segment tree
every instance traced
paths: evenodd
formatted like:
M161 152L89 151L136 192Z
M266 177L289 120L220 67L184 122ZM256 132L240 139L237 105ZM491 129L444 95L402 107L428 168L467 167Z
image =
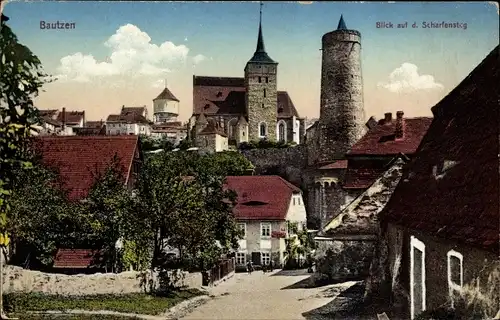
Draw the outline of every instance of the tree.
M288 222L288 232L290 236L285 239L286 248L285 251L286 261L285 265L289 268L300 266L299 260L305 258L310 261L310 256L311 252L315 247L315 243L313 238L304 224L300 230L297 223L292 222Z
M22 252L18 252L17 258L27 259L31 266L41 267L51 265L55 251L60 246L72 245L77 234L81 233L79 226L79 210L75 206L71 207L66 200L66 194L63 190L61 181L56 173L45 168L33 160L34 165L30 170L16 169L17 178L14 182L10 202L10 219L16 223L8 223L8 233L13 235L13 243L19 244L28 249L25 256Z
M3 236L8 228L7 224L12 222L9 212L8 196L11 192L15 176L14 172L19 168L31 166L25 155L28 139L39 128L35 126L38 122L36 109L33 104L33 98L37 96L41 87L47 82L47 75L43 72L40 60L25 46L20 44L16 36L6 24L4 18L0 23L0 232Z

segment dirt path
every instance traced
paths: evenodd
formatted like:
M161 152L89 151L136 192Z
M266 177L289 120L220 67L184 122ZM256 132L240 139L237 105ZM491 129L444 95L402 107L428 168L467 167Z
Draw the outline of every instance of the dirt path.
M303 316L303 314L328 304L341 292L355 284L355 281L338 285L334 285L317 288L303 288L303 284L310 275L303 271L280 271L269 274L257 271L250 275L243 273L236 274L234 278L210 290L216 297L196 309L181 319L232 319L250 319L254 320L261 319L319 319L320 317Z

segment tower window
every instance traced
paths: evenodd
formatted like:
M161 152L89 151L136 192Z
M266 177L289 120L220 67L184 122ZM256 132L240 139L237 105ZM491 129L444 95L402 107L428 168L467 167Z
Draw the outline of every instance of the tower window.
M265 87L263 90L263 96L266 97L267 96L266 92L267 94Z
M262 78L260 75L258 78L258 82L261 83L262 82Z
M265 78L266 83L269 83L269 79L270 78L266 77Z
M223 96L222 95L222 92L219 91L216 96L219 97Z
M265 103L262 103L262 107L263 109L265 105L263 104Z
M259 126L259 131L261 139L262 138L266 137L266 125L265 123L261 123Z

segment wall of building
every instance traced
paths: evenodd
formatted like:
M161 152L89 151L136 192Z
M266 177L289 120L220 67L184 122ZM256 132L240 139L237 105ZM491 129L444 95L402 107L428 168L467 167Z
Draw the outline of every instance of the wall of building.
M215 136L215 151L218 152L228 150L228 138L218 134L216 135Z
M307 218L306 209L302 195L298 194L300 195L293 195L290 204L287 214L287 220L291 222L296 222L300 225L307 223Z
M4 293L15 292L37 292L49 294L74 295L113 294L135 293L144 292L145 288L142 284L142 278L140 272L125 272L117 274L68 275L49 273L44 273L37 271L28 270L14 266L5 266L4 270L3 285ZM199 288L202 284L202 278L201 273L190 273L184 272L182 277L174 283L178 286L186 286L192 288ZM148 274L146 280L152 279L155 283L159 283L155 274Z
M245 239L240 240L240 247L239 252L246 252L247 256L246 261L250 261L252 258L252 252L272 252L273 260L276 264L283 264L284 252L286 248L284 238L261 238L261 223L271 223L271 233L274 231L279 231L286 232L286 221L263 221L243 220L239 220L238 223L245 223L246 229Z
M431 310L440 307L450 299L448 282L447 253L451 250L457 251L463 255L463 284L475 287L476 281L480 279L478 288L483 295L488 296L486 293L491 291L493 285L491 281L492 273L500 264L498 256L492 253L444 239L434 237L421 232L416 232L390 223L384 235L387 253L387 260L384 267L390 272L386 279L395 279L395 283L390 283L391 287L396 288L392 294L398 297L407 297L398 302L403 305L404 309L409 310L410 302L410 237L414 236L425 244L425 261L426 309ZM495 286L500 285L500 275L497 273Z

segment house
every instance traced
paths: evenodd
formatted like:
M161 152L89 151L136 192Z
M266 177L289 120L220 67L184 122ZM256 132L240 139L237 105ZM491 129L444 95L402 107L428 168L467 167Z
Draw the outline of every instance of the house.
M100 121L87 121L85 125L85 127L77 128L73 128L73 132L77 135L85 136L100 135L106 135L106 124L102 120Z
M131 113L135 113L139 115L148 119L148 111L146 106L138 107L126 107L123 105L120 113L121 115L125 115Z
M228 137L218 123L211 121L207 121L203 129L199 130L195 137L195 145L201 150L207 152L218 152L225 151L229 149L229 144ZM197 123L197 125L203 124L205 120L204 114L201 114Z
M86 274L100 272L102 273L107 271L103 264L103 256L99 250L83 249L58 249L54 257L54 261L52 267L52 269L58 273L69 274Z
M125 111L125 108L123 106L121 114L115 114L109 115L106 121L106 135L150 135L151 131L150 121L141 114L134 111Z
M59 112L59 110L38 110L41 121L40 125L43 129L38 133L41 135L74 135L74 128L75 127L71 126L72 122L68 126L68 115L64 107L62 113ZM71 121L75 120L73 116L69 116Z
M140 147L138 141L138 136L41 136L34 139L34 147L40 156L43 164L57 170L68 192L68 196L70 200L80 200L85 198L94 182L94 177L96 173L103 173L109 165L115 155L119 158L123 171L123 179L125 184L132 190L138 174L141 161Z
M85 111L68 111L67 112L65 108L62 108L62 112L58 112L56 120L62 123L66 126L71 127L84 127L85 125Z
M187 137L187 125L183 125L180 121L171 121L173 122L156 123L152 125L151 133L151 137L159 139L166 139L174 145L176 145Z
M296 223L299 231L306 222L306 213L301 190L278 176L228 176L225 183L225 187L236 192L237 196L237 203L233 210L239 227L244 232L244 236L239 242L239 249L236 255L236 264L241 268L250 260L256 265L269 264L271 260L277 265L283 265L285 261L285 238L292 235L288 232L289 223Z
M500 83L497 46L465 79L433 108L434 119L413 160L405 169L400 182L380 216L382 234L379 261L373 261L382 266L371 276L376 288L377 279L388 279L387 283L380 280L379 288L385 287L392 291L393 301L401 303L412 319L425 310L433 310L443 305L456 306L457 294L481 293L475 298L489 300L490 309L480 305L483 318L493 318L499 310L500 295L498 291L500 284L500 277L494 278L494 267L500 272L499 249L500 241L499 180L499 126L498 83Z
M384 119L377 121L372 116L366 124L368 130L347 152L344 159L339 159L331 163L322 165L316 169L314 190L311 194L313 202L318 204L314 211L316 216L312 216L320 230L333 219L348 205L375 182L390 167L390 163L399 155L403 154L410 159L416 151L432 120L431 117L406 118L403 111L398 111L395 120L390 113L385 113ZM308 134L313 135L316 129L316 125L309 128Z
M354 279L365 279L369 273L369 268L372 261L375 246L378 240L379 230L378 214L385 206L401 178L403 167L409 159L402 154L391 161L387 170L360 195L346 207L320 231L314 239L316 243L315 258L316 264L316 272L325 277L330 281L344 281Z

